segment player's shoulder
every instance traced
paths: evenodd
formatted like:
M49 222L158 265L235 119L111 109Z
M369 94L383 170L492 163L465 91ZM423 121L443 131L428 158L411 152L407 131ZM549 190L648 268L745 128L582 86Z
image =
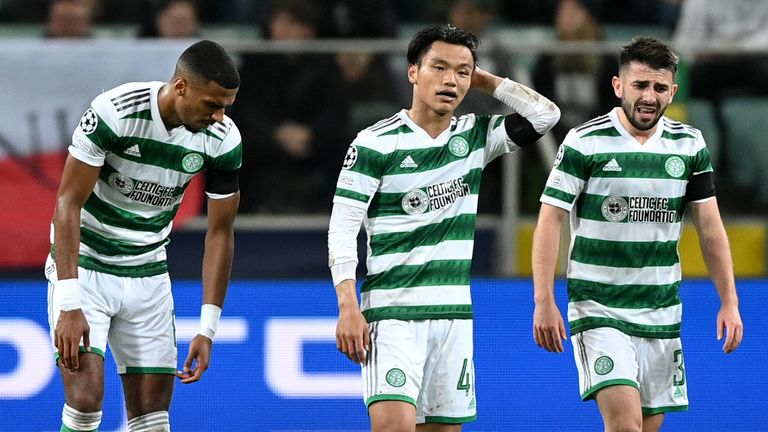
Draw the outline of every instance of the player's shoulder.
M414 132L406 122L401 111L387 118L380 120L372 125L360 131L354 141L356 145L370 148L382 153L387 153L393 149L400 137L405 134L409 134Z
M571 129L571 134L573 138L586 138L596 136L620 136L620 132L616 128L609 112L591 119Z
M140 106L145 104L149 107L151 92L161 86L162 82L129 82L105 91L98 95L94 99L94 105L98 104L101 107L110 107L118 111L123 111Z
M662 136L663 138L674 139L698 139L702 135L700 130L692 126L676 120L663 116L660 123L663 129Z
M217 140L222 141L226 139L238 142L235 144L239 144L240 138L240 133L234 121L225 114L221 122L217 122L204 129L205 134Z

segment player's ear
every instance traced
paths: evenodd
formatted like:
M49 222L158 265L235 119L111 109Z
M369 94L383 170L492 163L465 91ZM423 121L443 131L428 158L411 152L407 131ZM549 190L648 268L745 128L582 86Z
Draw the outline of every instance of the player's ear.
M172 83L172 87L174 91L177 95L184 95L188 84L186 80L183 77L177 76L173 79Z
M623 92L621 81L620 77L616 76L615 75L612 79L612 83L611 83L614 90L614 92L617 98L622 98Z
M417 84L416 77L418 69L418 65L413 64L409 64L408 67L408 79L411 84Z

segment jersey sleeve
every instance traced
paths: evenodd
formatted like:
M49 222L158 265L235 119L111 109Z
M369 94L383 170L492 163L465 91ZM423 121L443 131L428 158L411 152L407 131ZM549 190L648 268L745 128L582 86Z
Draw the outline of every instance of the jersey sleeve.
M78 125L73 132L71 145L68 150L73 157L91 166L103 166L107 152L111 151L116 143L119 134L117 113L113 105L103 93L94 99L89 107L82 116Z
M345 156L337 182L333 202L363 209L367 209L380 184L387 156L379 151L375 144L376 137L363 130L351 144Z
M486 150L484 160L484 166L487 166L491 161L500 156L507 153L512 153L520 148L508 137L505 126L505 116L501 115L493 115L491 116L478 116L477 122L483 121L488 122L488 129L486 139Z
M578 138L575 131L571 130L568 134L559 148L551 171L540 199L541 202L561 208L570 212L577 198L582 191L589 177L586 162L586 157L577 148Z

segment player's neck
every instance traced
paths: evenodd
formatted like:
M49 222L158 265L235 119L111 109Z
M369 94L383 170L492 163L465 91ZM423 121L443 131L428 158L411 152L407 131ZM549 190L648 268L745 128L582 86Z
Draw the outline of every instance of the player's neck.
M437 137L450 126L452 116L452 112L450 113L441 114L433 110L426 106L419 106L418 104L414 103L410 110L406 111L406 114L433 139Z
M164 84L159 90L157 99L158 103L158 110L165 127L169 131L181 125L175 110L173 97L170 86L168 84Z
M618 116L620 122L624 129L642 145L655 134L658 127L658 122L653 128L646 130L640 130L634 127L629 120L623 110L619 109Z

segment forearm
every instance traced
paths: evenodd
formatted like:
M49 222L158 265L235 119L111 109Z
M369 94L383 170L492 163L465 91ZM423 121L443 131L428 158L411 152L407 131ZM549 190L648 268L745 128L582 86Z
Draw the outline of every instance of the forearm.
M536 133L540 135L546 134L560 120L560 111L556 104L534 90L528 87L507 78L500 82L493 92L493 97L502 102L530 123Z
M351 280L354 286L356 266L358 261L357 254L357 236L363 219L365 215L365 210L342 204L334 204L330 220L328 234L329 265L335 287L345 280Z
M554 277L560 241L560 226L550 223L540 221L537 225L534 235L532 251L532 265L534 285L534 300L536 304L540 304L548 302L554 302Z
M700 246L705 263L717 290L722 304L732 303L738 305L738 297L736 292L732 260L728 239L724 229L700 236Z
M220 229L222 230L210 231L206 234L205 245L205 250L203 260L203 293L202 304L211 304L223 307L225 297L230 277L234 251L234 233L232 229Z
M354 280L347 279L335 286L337 298L337 303L339 311L359 311L359 305L356 286Z
M80 236L80 217L81 209L77 204L65 199L58 199L53 221L54 227L54 251L58 280L72 279L78 277L78 263Z

